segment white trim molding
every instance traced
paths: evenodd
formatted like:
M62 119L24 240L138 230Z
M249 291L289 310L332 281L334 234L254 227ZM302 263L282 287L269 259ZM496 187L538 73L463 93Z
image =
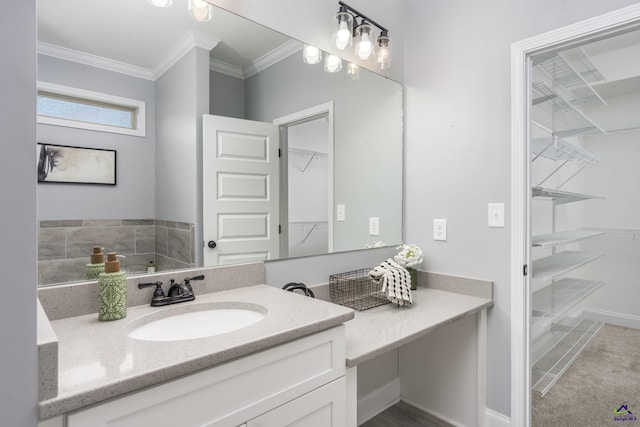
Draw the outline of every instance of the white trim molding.
M195 47L198 47L210 51L217 46L220 41L220 39L192 31L188 31L185 35L175 47L165 54L158 64L151 71L154 81L161 76L173 66L178 61Z
M245 78L250 77L298 52L302 50L303 44L296 40L290 40L257 59L252 62L244 71Z
M485 416L485 427L511 427L511 419L505 415L487 408L486 407Z
M245 79L250 77L302 50L303 44L296 40L290 40L255 60L245 68L213 58L210 59L210 69L214 71L240 79Z
M585 307L583 310L583 315L584 319L600 322L616 326L640 330L640 316L636 316L627 314L613 312Z
M589 37L627 30L634 26L640 25L640 4L636 4L524 40L511 44L511 142L512 146L511 167L511 216L512 220L511 239L511 408L512 425L527 427L531 425L531 388L529 372L529 323L530 313L529 276L523 276L523 266L530 262L529 211L530 193L528 139L529 131L530 79L530 59L532 55L559 48L565 48L571 44L584 40Z
M37 45L38 54L49 56L86 65L136 77L148 80L154 80L151 70L143 67L136 66L126 63L76 50L71 49L39 41Z
M239 79L244 80L245 76L243 72L243 69L239 66L222 61L215 58L210 58L210 70L233 77Z
M44 55L50 56L99 68L148 80L154 81L162 75L194 47L198 47L211 51L221 40L198 32L188 31L183 37L172 49L168 51L153 69L137 66L80 51L67 48L43 42L38 42L38 53Z
M400 378L395 378L395 379L372 391L358 400L357 405L357 425L360 425L397 403L401 400L400 393Z
M324 114L326 114L328 121L327 125L329 130L328 135L328 165L328 180L327 184L328 192L328 210L327 214L328 232L329 239L328 242L328 249L329 253L333 252L334 244L333 236L334 234L334 211L333 206L335 205L334 182L334 146L335 142L334 115L334 101L321 104L281 117L274 119L273 123L282 127L280 128L294 125Z

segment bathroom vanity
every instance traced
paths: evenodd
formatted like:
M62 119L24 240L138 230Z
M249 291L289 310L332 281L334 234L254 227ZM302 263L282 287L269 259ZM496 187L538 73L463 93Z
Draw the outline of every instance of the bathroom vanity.
M207 277L193 301L166 307L151 307L147 304L129 306L126 319L112 322L99 322L95 313L64 317L56 300L70 299L71 306L74 294L91 293L88 287L40 291L47 312L40 310L39 320L41 355L41 376L40 427L125 426L155 425L160 426L279 426L283 424L301 426L355 426L359 422L357 385L358 365L417 341L435 329L463 318L478 318L477 355L477 378L466 378L477 382L479 390L484 389L483 367L486 348L486 309L493 304L490 284L470 292L420 287L414 294L414 306L400 309L391 304L356 313L348 308L261 284L240 280L231 285L218 282L218 291L212 291L210 278L250 269L247 265L203 270ZM151 336L133 337L138 328L166 318L179 323L183 313L236 309L259 313L261 320L230 332L193 339L180 339L181 328L191 329L183 324L165 337ZM151 290L135 291L136 279L129 279L128 285L132 300L151 297ZM403 364L421 363L426 355L417 353L415 359L404 357Z

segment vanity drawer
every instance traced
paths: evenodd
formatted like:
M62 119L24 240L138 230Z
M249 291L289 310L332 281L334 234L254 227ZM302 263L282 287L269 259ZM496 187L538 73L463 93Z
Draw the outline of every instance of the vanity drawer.
M67 427L138 427L143 425L166 426L237 426L345 375L345 327L340 326L309 336L193 374L98 405L69 414L67 420Z

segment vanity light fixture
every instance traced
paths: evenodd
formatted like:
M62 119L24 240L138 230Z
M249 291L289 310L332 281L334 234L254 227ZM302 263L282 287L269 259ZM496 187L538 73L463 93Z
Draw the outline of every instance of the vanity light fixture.
M362 60L368 60L372 58L377 48L376 62L381 69L385 69L389 68L391 63L390 38L388 34L388 30L358 11L341 1L339 1L339 11L335 16L338 25L333 34L333 43L339 50L343 50L355 43L355 55ZM380 32L379 36L375 37L375 26Z
M205 0L189 0L188 5L188 11L190 16L195 20L199 22L207 22L211 20L213 15L213 6Z
M377 58L377 62L380 69L389 69L391 62L390 39L387 34L387 32L385 29L380 35L377 40L378 45Z
M154 6L159 7L164 7L162 8L168 7L172 5L173 0L147 0L148 2Z
M305 44L303 48L303 59L304 63L313 65L319 63L322 59L322 51L314 46L308 45Z
M346 6L341 4L339 12L337 13L335 17L338 23L337 27L333 34L333 44L340 50L344 50L352 45L353 23L353 15L350 14Z
M213 16L213 6L205 0L188 0L188 12L191 17L195 20L199 22L207 22L211 20ZM147 0L148 3L154 6L159 7L166 8L171 6L174 0Z
M360 74L360 67L357 65L353 63L348 63L346 69L346 74L353 80L355 80L359 78Z
M357 57L363 60L367 60L371 58L374 52L373 31L373 26L366 22L362 22L356 29L356 47L355 49Z
M331 73L336 73L342 70L342 59L339 57L334 55L328 54L327 54L325 59L324 66L324 70Z

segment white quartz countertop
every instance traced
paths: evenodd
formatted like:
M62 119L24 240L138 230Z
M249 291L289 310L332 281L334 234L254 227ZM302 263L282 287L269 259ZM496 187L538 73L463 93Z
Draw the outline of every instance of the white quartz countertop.
M371 359L388 351L395 349L428 333L439 326L451 323L461 318L478 312L492 305L494 300L450 292L420 287L412 292L413 305L404 307L398 307L393 304L388 304L364 311L355 313L355 318L346 323L346 366L352 367Z
M51 322L58 339L58 396L39 402L40 418L45 419L206 368L242 356L341 324L353 318L354 312L348 308L263 285L258 285L200 295L196 295L196 301L161 307L139 306L128 308L127 318L117 321L99 322L95 313ZM128 337L127 333L139 323L142 316L155 316L163 310L183 310L189 305L216 302L246 304L256 304L265 308L267 313L264 319L248 327L218 336L171 342L158 342L137 340Z

